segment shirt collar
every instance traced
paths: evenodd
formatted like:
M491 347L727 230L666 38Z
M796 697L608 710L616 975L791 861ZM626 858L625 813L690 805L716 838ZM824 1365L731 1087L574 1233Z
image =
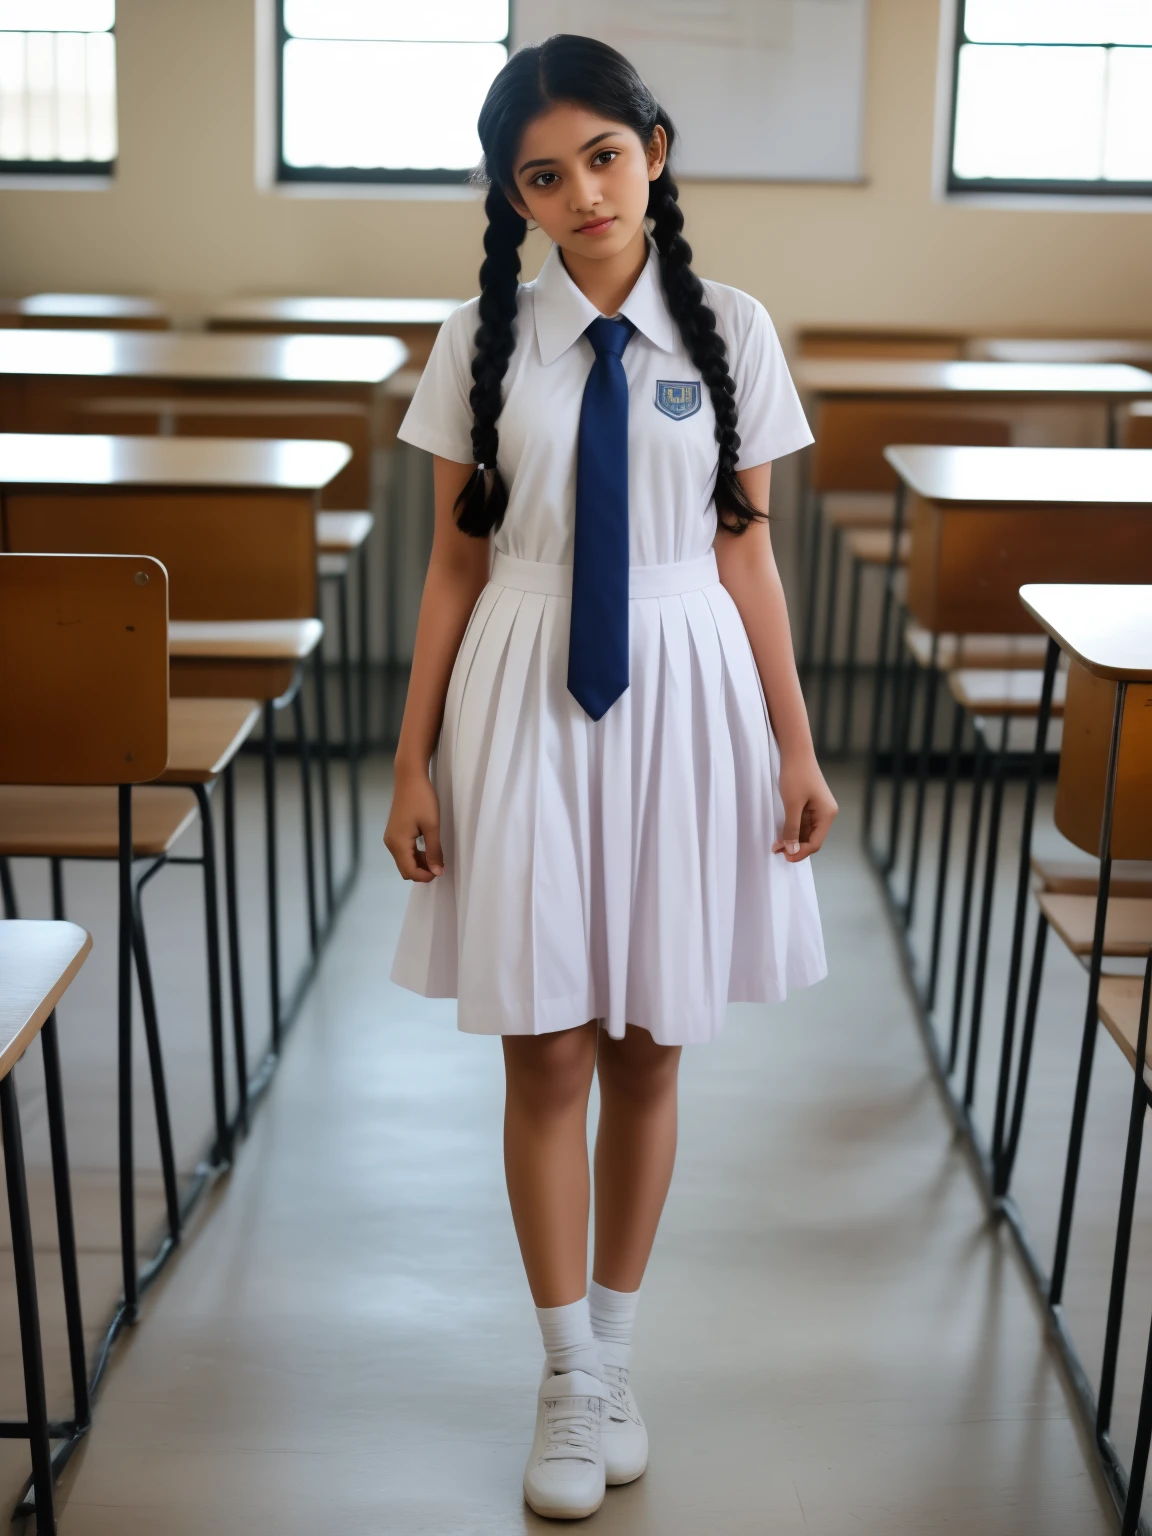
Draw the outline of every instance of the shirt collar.
M547 367L573 345L600 313L572 280L561 260L559 247L553 245L533 285L533 307L536 333L542 364ZM619 313L629 319L642 335L663 351L672 352L677 347L678 333L667 309L660 282L658 253L650 241L648 259L633 288L620 307Z

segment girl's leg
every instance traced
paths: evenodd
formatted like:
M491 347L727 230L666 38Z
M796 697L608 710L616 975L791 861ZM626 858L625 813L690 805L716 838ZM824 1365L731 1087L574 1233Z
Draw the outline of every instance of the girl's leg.
M594 1278L598 1285L620 1293L633 1293L640 1287L672 1176L677 1138L677 1081L681 1048L656 1045L647 1029L629 1025L623 1040L614 1040L602 1032L598 1043L597 1068L600 1090L600 1116L595 1148L595 1239Z
M513 1218L531 1292L537 1308L559 1308L580 1300L586 1294L589 1179L587 1148L587 1107L597 1052L597 1023L593 1022L546 1036L503 1036L506 1077L504 1144L506 1177Z

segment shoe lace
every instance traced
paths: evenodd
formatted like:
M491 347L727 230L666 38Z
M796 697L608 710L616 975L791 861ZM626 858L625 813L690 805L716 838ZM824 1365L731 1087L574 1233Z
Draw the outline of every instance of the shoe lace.
M547 1401L545 1407L546 1459L595 1459L600 1418L600 1398L566 1397Z
M608 1389L610 1398L610 1415L614 1422L621 1422L621 1415L625 1418L631 1418L628 1408L629 1371L627 1366L609 1362L605 1362L603 1367L605 1384Z

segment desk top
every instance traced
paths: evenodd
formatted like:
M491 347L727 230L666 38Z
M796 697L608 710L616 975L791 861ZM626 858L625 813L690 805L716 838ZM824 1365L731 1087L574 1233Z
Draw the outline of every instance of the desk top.
M165 322L169 319L168 312L154 299L138 296L91 293L39 293L12 301L11 308L21 315L39 318L63 318L148 320Z
M1065 651L1094 674L1107 679L1152 682L1152 585L1030 584L1020 588L1021 604Z
M929 501L971 504L987 503L1052 504L1152 504L1152 449L989 447L894 445L884 449L885 458L908 488Z
M797 361L793 373L798 388L821 395L874 396L935 395L939 396L1076 397L1123 399L1152 396L1152 374L1122 363L1047 363L829 358Z
M0 920L0 1078L7 1075L40 1029L90 952L93 943L85 930L70 922Z
M452 299L297 296L236 297L213 307L207 317L209 323L247 323L289 326L295 324L319 327L327 324L385 330L389 327L421 325L440 326L462 301Z
M382 384L407 362L407 349L397 338L357 336L196 334L157 332L0 329L0 374L32 376L70 376L202 380L222 382L291 383Z
M0 434L0 485L7 489L76 486L180 488L189 489L320 490L348 464L352 451L342 442L314 440L269 440L46 434Z
M973 359L992 361L1041 364L1062 363L1084 364L1123 363L1146 369L1152 368L1152 338L1134 339L1108 338L1015 338L995 337L979 339L970 343L969 354Z

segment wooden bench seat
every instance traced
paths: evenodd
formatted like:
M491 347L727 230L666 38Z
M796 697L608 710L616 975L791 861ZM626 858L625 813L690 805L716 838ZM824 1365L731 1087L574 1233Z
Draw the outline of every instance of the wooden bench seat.
M56 857L117 859L119 850L118 793L116 787L31 786L0 786L0 854L15 857ZM197 820L197 806L192 791L170 787L142 787L133 793L133 850L136 857L160 856L168 852L181 834Z
M27 1049L68 988L92 948L92 939L83 928L68 922L11 919L0 921L0 1077L5 1077Z
M318 618L299 619L246 621L172 621L169 626L169 648L172 659L232 658L277 661L307 659L322 638L323 626Z
M849 494L832 494L824 499L823 514L830 527L846 531L861 529L890 529L894 518L894 503L891 495L873 493L853 496Z
M975 716L1034 716L1038 713L1043 681L1042 671L964 668L948 672L949 688L955 700ZM1062 715L1066 696L1067 679L1065 673L1057 673L1054 684L1051 715L1055 718Z
M1124 1054L1130 1066L1136 1068L1136 1049L1143 984L1143 976L1103 976L1100 981L1098 1000L1098 1012L1103 1023ZM1149 1038L1147 1055L1152 1055L1152 1037ZM1152 1059L1146 1063L1152 1065Z
M1046 650L1046 638L1042 636L1018 635L959 635L943 634L937 637L936 666L944 671L961 668L1002 670L1033 669L1043 666ZM932 664L932 633L915 622L908 622L905 631L905 644L917 663L925 669Z
M1032 854L1030 867L1040 881L1043 889L1061 894L1095 896L1098 888L1098 862L1081 859L1046 858ZM1111 867L1110 896L1132 898L1152 898L1152 861L1114 860Z
M1152 947L1152 899L1114 897L1110 895L1105 925L1104 954L1113 957L1143 957ZM1091 954L1097 902L1096 895L1071 895L1042 891L1037 894L1038 905L1053 929L1072 953L1079 957Z
M327 553L350 554L359 549L366 541L372 532L375 521L373 514L366 511L322 511L316 515L316 536L317 548L322 555Z
M858 529L848 533L845 544L852 559L863 565L887 566L890 560L892 540L891 529ZM907 565L911 547L911 537L909 531L901 532L897 563Z
M168 768L156 783L208 783L222 774L260 720L260 709L258 703L245 699L216 699L181 698L171 700L169 706L169 749Z

